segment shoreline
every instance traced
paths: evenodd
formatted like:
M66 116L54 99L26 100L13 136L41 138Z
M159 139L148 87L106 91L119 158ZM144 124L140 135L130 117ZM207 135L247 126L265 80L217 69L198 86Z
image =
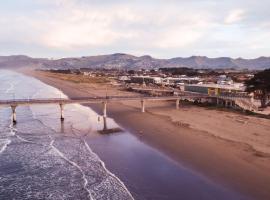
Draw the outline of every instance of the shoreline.
M180 112L174 110L175 105L170 103L147 103L147 107L146 113L141 113L139 109L139 103L133 103L131 104L123 102L124 103L110 103L108 110L108 115L124 128L146 143L164 153L176 161L190 168L231 189L250 195L256 199L270 199L270 163L268 142L263 149L259 149L253 147L236 137L235 142L231 137L226 138L220 135L216 135L208 131L209 127L204 127L199 123L200 119L195 119L196 113L210 115L202 108L192 107L181 107ZM24 74L37 78L43 82L59 89L71 98L73 97L90 95L97 92L102 96L105 89L97 91L93 88L84 88L85 85L78 86L77 84L44 76L41 73L28 71ZM100 114L101 112L101 105L92 105L87 105ZM225 114L221 111L214 111L214 113L222 119ZM245 116L239 120L241 124ZM116 91L109 89L110 93ZM179 117L182 117L182 121L179 121ZM189 110L186 112L181 110ZM233 114L238 116L240 114Z

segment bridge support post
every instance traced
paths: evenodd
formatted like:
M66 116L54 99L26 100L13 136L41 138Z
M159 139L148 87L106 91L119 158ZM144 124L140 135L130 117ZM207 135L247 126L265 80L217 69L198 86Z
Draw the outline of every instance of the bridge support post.
M145 100L141 100L141 112L144 113L145 111Z
M216 98L216 104L218 107L220 103L219 98Z
M60 116L61 114L60 119L62 121L64 121L64 106L61 102L59 105L60 105Z
M16 107L18 106L14 105L11 105L12 113L12 121L15 125L17 123L16 114Z
M251 93L251 95L250 100L253 105L254 102L254 93Z
M231 99L230 103L230 107L233 107L233 101Z
M178 110L179 109L179 105L180 99L177 99L176 102L176 109Z
M233 105L236 110L238 106L237 107L237 102L235 101L234 100Z
M228 100L225 100L225 107L228 108L229 107L229 103Z
M107 102L103 102L103 117L107 117Z

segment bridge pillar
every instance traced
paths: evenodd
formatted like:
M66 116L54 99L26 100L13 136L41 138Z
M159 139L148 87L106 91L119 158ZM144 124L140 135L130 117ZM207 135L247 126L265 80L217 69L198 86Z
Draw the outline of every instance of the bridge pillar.
M226 104L226 108L227 106L228 108L231 107L231 101L229 100L225 101L227 102Z
M64 106L61 102L59 105L60 105L60 116L61 114L60 119L62 121L64 121Z
M179 105L180 99L177 99L176 102L176 109L178 110L179 109Z
M145 100L141 100L141 112L143 112L144 114L145 110Z
M233 104L235 109L237 109L238 106L236 101L234 101Z
M252 105L254 102L254 93L251 93L251 98L250 98Z
M18 106L14 105L11 105L12 113L12 121L15 125L17 123L16 114L16 107Z
M219 99L219 98L216 98L216 103L218 107L220 102Z
M107 117L107 102L103 102L103 117Z

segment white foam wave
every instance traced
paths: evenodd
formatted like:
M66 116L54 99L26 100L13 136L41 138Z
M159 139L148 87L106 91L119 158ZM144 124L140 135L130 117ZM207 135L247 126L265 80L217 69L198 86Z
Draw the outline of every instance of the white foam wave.
M84 182L83 186L85 190L86 190L88 194L88 198L91 200L93 200L93 198L91 194L91 191L87 188L88 182L87 178L86 180L86 176L85 174L79 165L76 163L67 158L62 152L53 145L54 144L54 140L52 139L50 143L50 147L63 159L70 164L78 169L82 175L82 178Z
M9 144L11 143L11 140L7 139L0 139L0 154L4 152Z
M13 83L9 83L9 87L7 88L5 92L6 94L12 92L10 91L14 91L14 84Z
M9 131L10 135L9 133L10 136L15 136L16 134L17 129L15 128L14 127L12 122L9 126L10 132Z
M12 124L9 125L9 129L10 131L6 134L0 136L5 136L5 138L1 138L0 141L0 154L3 153L11 142L10 136L11 137L15 135L15 133L16 129L14 128Z
M126 187L124 183L114 174L107 169L105 163L99 158L97 154L92 151L88 144L85 140L83 140L85 145L87 149L92 155L96 156L97 159L98 157L99 162L100 160L101 165L108 174L109 175L118 181L120 184L126 191L130 197L134 200L134 198L130 192Z
M9 127L10 131L8 136L15 136L20 140L24 142L34 144L38 144L34 142L33 142L22 137L17 134L17 130L13 125L13 123L10 123Z
M20 140L24 142L34 144L38 144L29 140L25 139L22 137L16 134L16 137Z

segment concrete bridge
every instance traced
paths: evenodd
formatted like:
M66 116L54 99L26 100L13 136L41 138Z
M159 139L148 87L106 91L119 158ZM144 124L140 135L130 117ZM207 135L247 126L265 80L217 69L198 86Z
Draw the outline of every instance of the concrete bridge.
M4 100L0 100L0 106L9 107L11 107L12 113L12 119L15 124L17 122L16 117L16 108L19 106L35 105L54 104L58 104L60 107L60 118L63 122L64 118L64 105L69 104L95 104L102 103L103 105L103 116L106 117L107 115L107 104L111 102L130 101L140 101L141 103L141 111L145 113L145 102L148 101L174 101L176 102L176 106L177 110L179 107L179 103L181 99L181 97L177 96L166 96L160 97L140 96L109 96L105 97L84 97L68 99L57 98L45 99L24 99Z
M117 96L95 97L83 97L68 99L57 98L45 99L22 99L4 100L0 100L0 106L11 107L12 113L12 119L15 124L17 122L16 117L16 108L19 106L33 105L52 104L56 104L60 106L60 118L62 122L64 119L64 105L69 104L96 104L101 103L103 106L103 117L107 117L107 104L111 102L132 101L141 101L141 112L145 112L145 101L175 101L176 109L179 109L180 100L189 100L193 101L196 100L200 101L202 100L210 101L219 105L221 104L227 107L231 106L236 105L240 98L238 97L215 96L211 96L203 94L194 93L190 94L184 93L177 96L160 96L156 97L150 96Z

